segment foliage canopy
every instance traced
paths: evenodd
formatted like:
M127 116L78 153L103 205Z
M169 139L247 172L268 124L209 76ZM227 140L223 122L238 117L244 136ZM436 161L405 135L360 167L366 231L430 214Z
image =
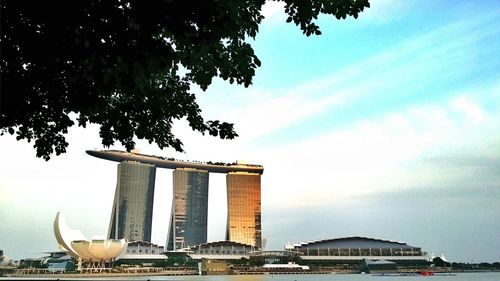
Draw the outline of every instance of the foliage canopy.
M134 137L156 143L160 148L171 147L182 152L182 142L171 132L173 120L185 118L193 130L227 139L237 137L233 124L216 120L205 122L190 87L195 84L205 91L215 76L248 87L260 63L247 39L255 37L263 17L262 10L265 0L201 0L179 1L172 0L154 1L124 0L45 1L5 0L1 4L1 60L0 133L16 134L17 139L33 140L37 156L48 160L54 151L57 155L65 152L68 145L64 135L75 122L68 115L76 112L78 125L84 127L89 123L99 124L102 144L107 147L119 140L129 151L135 147ZM293 22L308 36L322 34L315 22L320 14L330 14L341 20L351 16L355 17L369 5L368 0L282 0L289 22Z

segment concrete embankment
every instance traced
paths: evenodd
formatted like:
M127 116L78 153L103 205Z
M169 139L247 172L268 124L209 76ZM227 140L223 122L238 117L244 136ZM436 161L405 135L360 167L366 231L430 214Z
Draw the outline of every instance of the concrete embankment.
M63 273L65 274L57 273L36 274L30 273L17 273L7 274L6 276L10 278L43 278L46 280L55 279L65 279L88 278L98 278L120 277L143 276L176 276L195 275L199 274L198 270L182 270L174 271L170 270L168 271L146 272L115 272L85 273Z

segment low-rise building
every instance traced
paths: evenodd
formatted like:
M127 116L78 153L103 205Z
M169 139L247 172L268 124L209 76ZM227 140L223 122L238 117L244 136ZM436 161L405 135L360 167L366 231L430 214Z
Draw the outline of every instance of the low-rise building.
M161 262L167 260L164 250L164 246L160 246L156 244L150 242L144 241L132 241L128 243L127 250L119 256L117 258L114 264L117 265L129 264L147 266L151 266L156 263Z
M201 274L204 275L227 275L231 273L231 265L225 261L219 260L214 260L210 259L202 258L201 263Z
M398 242L380 239L354 236L356 237L348 237L317 240L286 245L284 250L298 252L300 257L304 261L308 261L311 263L336 264L358 264L364 259L375 260L385 260L390 261L402 266L424 266L428 265L428 259L420 247L411 246L403 242Z
M239 260L243 258L249 259L250 253L255 251L258 249L254 246L230 241L218 241L214 242L204 243L191 247L187 250L187 254L194 260L200 260L203 258L217 260Z

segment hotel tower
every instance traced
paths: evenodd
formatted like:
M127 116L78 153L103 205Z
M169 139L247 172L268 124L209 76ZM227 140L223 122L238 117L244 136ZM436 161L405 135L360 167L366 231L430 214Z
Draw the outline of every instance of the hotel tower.
M261 249L262 242L261 233L261 175L257 174L242 172L231 172L226 175L227 193L227 200L228 212L227 217L226 240L240 243L255 246Z
M196 245L207 242L207 228L208 206L208 187L209 173L205 170L201 170L182 168L178 168L173 171L173 198L171 216L168 236L167 241L167 250L178 250L190 246Z
M173 159L130 152L111 150L97 151L88 149L87 154L100 158L119 162L117 183L108 237L112 239L126 238L130 241L151 241L152 216L155 176L155 168L162 168L173 169L173 192L172 207L166 248L173 251L207 242L208 193L209 187L209 173L221 173L226 174L227 195L227 215L226 240L252 246L258 249L262 249L261 220L261 177L263 170L262 165L254 165L238 162L230 164L220 163L208 163L181 161Z
M108 239L117 239L126 238L130 241L138 240L141 241L151 241L151 233L153 206L154 189L155 179L155 168L153 165L130 161L123 161L118 166L117 182L108 235Z

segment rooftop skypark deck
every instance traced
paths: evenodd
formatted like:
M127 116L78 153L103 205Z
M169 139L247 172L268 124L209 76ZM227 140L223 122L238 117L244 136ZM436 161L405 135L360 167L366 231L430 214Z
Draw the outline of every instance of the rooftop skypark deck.
M188 168L204 170L211 172L218 173L241 172L263 174L263 166L259 165L235 163L230 164L218 162L215 163L211 162L188 161L176 160L176 159L130 152L115 150L86 150L87 154L95 157L118 162L127 161L134 161L142 163L154 165L160 168L174 169L179 168Z

